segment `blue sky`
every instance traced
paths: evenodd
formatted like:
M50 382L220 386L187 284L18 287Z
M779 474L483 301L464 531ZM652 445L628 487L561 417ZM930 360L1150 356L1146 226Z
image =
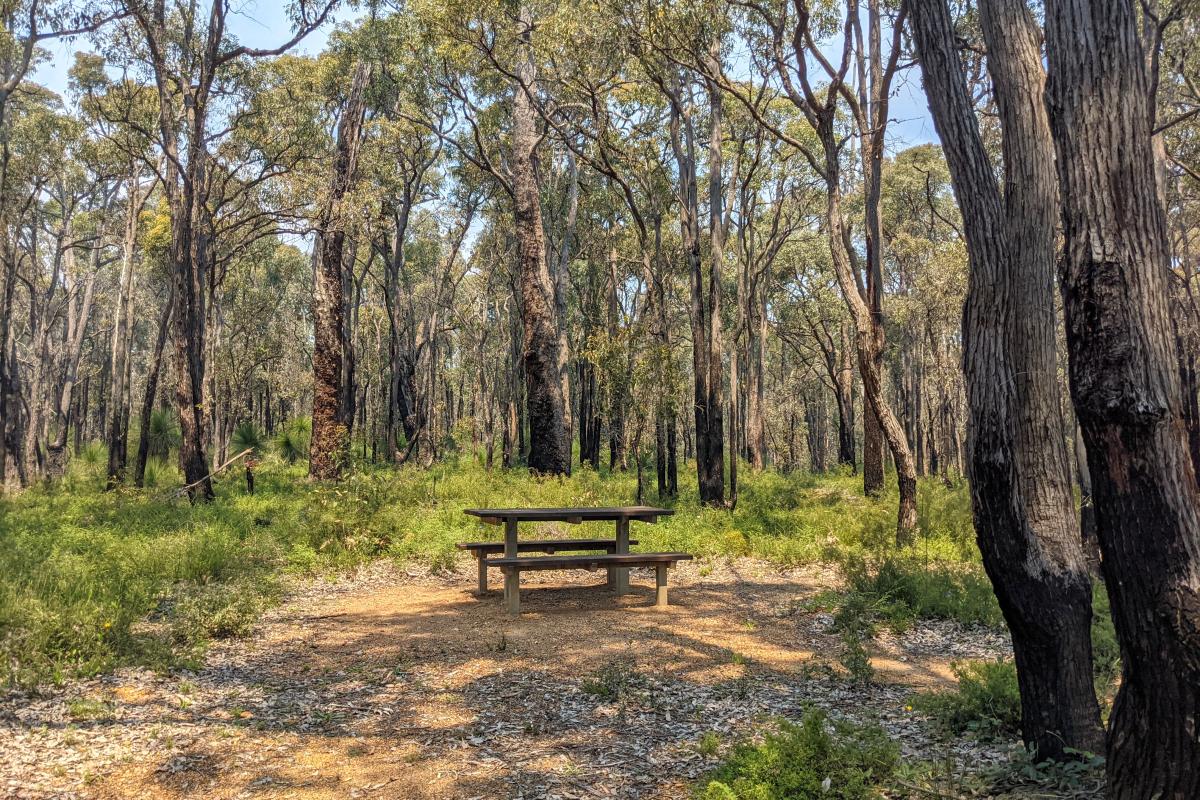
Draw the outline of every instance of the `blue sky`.
M938 141L937 136L930 118L920 81L919 67L913 66L897 77L891 108L893 122L889 129L889 150L894 152L911 145ZM229 18L229 26L233 34L244 44L254 47L276 46L290 38L291 27L284 10L285 4L268 0L245 0ZM52 42L49 48L51 60L37 67L34 80L61 94L66 94L67 74L77 50L90 48L87 39L81 38L73 42ZM359 15L351 9L345 7L334 16L334 20L308 36L293 52L318 53L326 44L329 34L336 24L351 21Z
M248 0L232 10L228 22L231 31L242 44L253 47L273 47L286 42L292 35L291 22L286 18L285 3L253 0ZM51 54L51 60L40 65L33 76L34 80L61 94L66 93L68 72L74 60L74 52L92 49L86 37L82 37L72 42L51 42L47 48ZM325 45L329 35L335 24L355 19L358 15L351 9L343 9L334 15L334 21L311 33L293 52L310 54L320 51Z

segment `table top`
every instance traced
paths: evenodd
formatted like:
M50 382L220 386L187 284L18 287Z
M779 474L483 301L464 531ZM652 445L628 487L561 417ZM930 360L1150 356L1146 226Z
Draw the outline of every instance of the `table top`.
M535 508L464 509L464 513L477 517L486 522L497 524L505 520L528 521L562 521L576 524L585 521L609 521L625 519L653 522L659 517L674 514L673 510L646 506L628 506L622 507Z

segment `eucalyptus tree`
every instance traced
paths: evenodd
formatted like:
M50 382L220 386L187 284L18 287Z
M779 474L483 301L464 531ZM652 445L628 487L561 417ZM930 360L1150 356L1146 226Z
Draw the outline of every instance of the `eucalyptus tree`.
M1062 758L1065 748L1094 752L1104 743L1091 670L1091 585L1075 514L1057 393L1056 323L1053 298L1057 188L1051 169L1054 157L1047 116L1039 101L1044 84L1036 24L1023 3L989 0L980 8L1004 136L1004 196L993 177L994 167L984 147L957 54L948 6L941 0L923 0L912 5L913 27L934 120L944 141L971 256L970 286L964 313L964 361L970 416L968 425L969 469L977 540L1012 637L1022 699L1022 735L1040 758Z
M636 50L642 71L660 92L668 107L668 139L675 170L675 187L681 242L689 275L690 297L688 308L692 340L692 364L694 395L696 468L701 501L710 505L725 506L724 361L722 286L728 236L732 222L741 159L732 159L727 177L723 151L728 127L724 120L724 97L726 89L713 75L722 73L724 28L719 17L707 17L704 6L689 6L668 10L654 6L636 9L629 26L636 38ZM699 124L708 124L708 141L706 150L708 223L708 270L704 268L699 161ZM704 71L682 63L672 53L682 48L704 65ZM701 90L707 105L697 100Z
M1126 0L1075 3L1054 1L1046 6L1048 81L1046 95L1060 187L1064 250L1059 270L1065 310L1071 393L1087 449L1104 575L1123 656L1122 680L1110 719L1107 751L1108 793L1113 798L1190 797L1200 795L1200 638L1200 490L1189 450L1182 409L1182 391L1168 309L1169 239L1156 165L1154 89L1158 75L1146 67L1156 60L1141 38L1141 9Z
M79 53L71 70L71 88L81 116L98 140L98 154L122 183L123 221L121 235L118 285L113 297L114 304L108 388L109 417L105 430L108 448L107 485L111 489L123 480L126 468L130 402L127 397L132 366L130 357L134 335L133 305L138 281L138 244L142 212L156 184L151 165L155 156L151 138L144 132L152 128L157 101L149 86L126 77L115 81L106 73L104 59L99 55Z
M315 6L300 0L291 7L297 25L293 35L277 47L258 49L238 44L227 29L232 0L211 0L206 9L191 2L152 2L125 0L124 9L131 23L118 34L123 58L146 69L158 93L158 112L154 134L161 156L160 180L171 216L172 236L168 262L174 285L173 345L176 373L175 404L181 427L180 464L191 500L209 500L213 495L206 453L205 386L206 335L209 297L214 289L212 264L214 231L212 202L213 149L238 113L236 91L239 74L254 59L284 53L325 21L336 0L326 0Z
M890 47L886 54L882 51L883 11L879 5L869 5L868 56L863 59L858 0L849 0L835 22L828 14L815 16L809 3L745 3L741 30L749 49L752 69L763 83L747 87L731 78L719 62L683 42L676 42L677 58L685 58L756 117L758 122L798 152L826 186L825 228L834 270L844 301L854 321L856 350L864 401L880 428L896 466L899 497L896 537L898 545L912 542L917 524L916 464L902 424L885 397L881 361L885 340L880 309L882 241L878 241L878 172L887 120L889 87L900 66L900 27L893 22ZM863 166L864 205L870 244L865 265L855 246L845 185L844 146L856 132L868 151ZM794 104L810 129L803 135L779 126L759 111L756 92L774 92ZM864 463L864 487L869 494L878 492L882 467ZM822 44L836 33L840 38L830 58L825 55ZM858 63L858 90L856 94L851 67ZM845 131L845 113L856 123L850 132Z
M10 116L11 100L25 82L30 70L43 58L42 44L57 39L70 39L96 30L123 14L123 8L106 3L47 0L5 0L0 6L0 147L0 485L4 484L10 444L20 447L15 440L10 441L10 394L18 382L15 374L16 366L10 358L12 302L17 280L17 243L12 237L14 201L19 202L20 192L12 193L13 124Z
M949 486L953 476L963 475L961 424L963 398L960 344L961 312L966 290L967 255L949 173L940 146L920 145L903 150L884 162L882 177L881 230L885 244L885 280L895 287L890 299L889 318L899 333L893 383L909 440L912 444L919 473L939 475ZM1049 380L1048 386L1054 390L1057 381Z
M525 402L529 432L528 467L540 474L570 474L572 457L571 443L570 396L566 383L568 356L563 343L555 264L548 258L539 185L539 153L543 138L540 132L537 99L541 89L534 47L540 24L556 10L520 2L514 13L503 4L459 2L422 7L428 24L444 54L440 84L453 100L459 117L455 128L443 137L463 159L491 178L511 204L518 258ZM498 147L484 131L505 137Z

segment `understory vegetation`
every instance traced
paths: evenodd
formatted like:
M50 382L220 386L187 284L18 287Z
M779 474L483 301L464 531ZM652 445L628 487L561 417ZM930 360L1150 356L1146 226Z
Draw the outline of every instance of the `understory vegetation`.
M447 570L459 558L454 543L495 535L461 512L468 507L529 505L554 506L633 503L637 494L636 472L579 469L569 478L534 479L523 470L487 470L467 456L423 468L362 468L338 486L307 481L303 466L275 452L258 464L253 494L238 471L217 480L215 502L196 506L176 497L179 472L160 463L149 488L104 490L103 450L77 459L63 482L0 498L0 679L7 686L29 686L100 673L122 664L143 664L162 669L194 665L212 639L247 635L260 615L279 597L290 577L329 573L375 559L389 558ZM686 488L661 524L640 526L635 534L642 549L690 551L701 558L756 557L787 567L816 563L836 565L844 584L804 602L807 610L828 610L845 645L841 661L849 680L866 684L874 678L867 648L880 627L901 631L922 619L942 619L1000 629L1004 624L974 546L966 487L932 480L921 483L922 511L916 544L898 550L890 533L895 513L894 497L863 498L854 475L765 472L746 472L735 511L706 508ZM898 767L895 748L881 729L831 721L815 709L797 725L784 722L761 742L738 745L696 792L705 800L799 797L872 798ZM1020 703L1012 661L959 663L957 689L914 696L911 705L945 735L1012 740L1018 732ZM1105 597L1100 589L1094 635L1098 695L1111 699L1120 662ZM620 670L594 680L586 691L603 696L620 694ZM1029 781L1083 780L1035 770ZM589 535L587 527L566 526L557 533Z
M339 485L317 485L305 480L304 466L272 454L258 466L254 493L249 493L238 470L217 481L215 503L194 505L173 496L181 478L173 468L157 466L154 488L104 490L104 451L76 459L64 481L0 499L0 681L8 685L26 685L97 673L123 663L170 664L196 657L206 640L244 633L277 594L284 576L334 570L380 557L447 568L458 558L454 542L492 535L461 510L475 506L576 506L635 502L637 490L636 472L579 469L569 478L532 479L525 470L486 470L469 458L450 459L429 469L365 467ZM752 556L788 566L817 562L842 564L850 591L827 601L894 624L924 616L956 618L969 623L1000 624L973 542L966 489L924 482L920 535L915 546L897 553L891 536L896 512L894 498L864 499L852 474L781 473L769 470L747 474L734 512L702 507L693 489L685 484L673 516L635 531L643 550L684 550L702 558ZM566 526L562 533L589 535L588 526Z
M699 800L801 800L809 798L829 798L833 800L862 800L875 796L877 787L889 779L898 766L900 749L879 726L860 725L845 721L829 721L823 711L811 708L798 725L781 721L778 731L769 733L761 744L739 744L724 764L712 774L697 795Z

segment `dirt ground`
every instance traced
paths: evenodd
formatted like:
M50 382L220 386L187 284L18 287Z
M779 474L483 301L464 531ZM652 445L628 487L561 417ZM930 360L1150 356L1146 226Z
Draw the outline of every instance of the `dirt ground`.
M604 572L528 573L522 579L523 615L513 620L503 612L499 591L475 598L473 564L465 561L451 574L427 575L380 563L341 580L305 585L266 618L249 640L220 643L210 650L201 671L163 676L133 669L40 695L7 697L0 706L0 792L10 797L149 798L682 798L733 742L762 729L775 716L796 718L812 703L835 715L879 721L913 757L976 761L1001 757L972 743L939 744L905 704L913 689L949 684L952 660L1003 653L1006 643L996 634L931 624L879 639L872 654L877 680L866 687L851 684L836 665L841 646L827 614L805 608L804 601L837 582L824 567L785 571L763 562L739 561L684 565L671 573L670 608L653 608L653 572L635 569L633 594L619 598L603 587ZM707 732L718 737L718 753L698 744Z

